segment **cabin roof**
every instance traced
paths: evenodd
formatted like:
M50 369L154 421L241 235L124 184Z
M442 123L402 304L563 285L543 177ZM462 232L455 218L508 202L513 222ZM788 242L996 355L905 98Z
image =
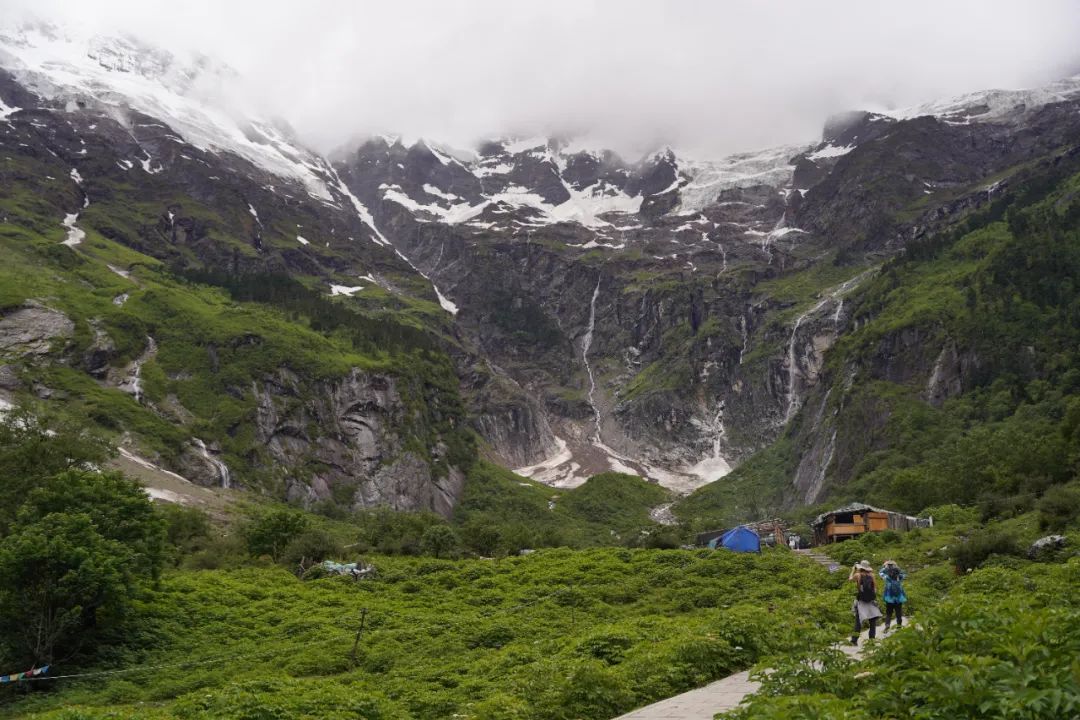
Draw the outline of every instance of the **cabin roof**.
M886 513L892 515L900 515L914 520L918 519L908 515L862 503L855 502L818 515L811 524L814 528L823 525L829 517L838 514L870 511Z

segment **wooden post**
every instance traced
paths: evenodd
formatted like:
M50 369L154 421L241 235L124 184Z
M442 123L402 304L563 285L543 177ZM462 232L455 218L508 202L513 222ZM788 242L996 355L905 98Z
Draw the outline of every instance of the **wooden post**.
M355 667L357 660L356 656L361 635L364 629L368 608L362 608L360 622L355 638L351 653L351 658L353 666Z

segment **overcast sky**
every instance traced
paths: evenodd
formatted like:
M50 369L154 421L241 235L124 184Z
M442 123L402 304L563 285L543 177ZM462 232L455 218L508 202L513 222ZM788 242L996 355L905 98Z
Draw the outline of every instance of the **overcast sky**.
M371 132L396 132L462 146L483 135L587 128L614 143L667 141L679 146L718 154L816 138L829 113L849 108L903 106L988 87L1027 87L1080 71L1080 4L1076 0L1000 1L849 0L825 2L613 0L303 0L0 0L2 7L101 31L127 30L174 48L198 49L237 68L248 92L270 112L283 116L313 145L325 151Z

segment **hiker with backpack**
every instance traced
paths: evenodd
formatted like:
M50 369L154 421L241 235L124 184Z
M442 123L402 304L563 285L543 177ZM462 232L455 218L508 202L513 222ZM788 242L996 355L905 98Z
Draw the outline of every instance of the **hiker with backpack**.
M897 629L903 626L903 605L907 600L902 583L907 574L892 560L886 560L878 574L884 581L883 601L886 605L884 631L889 632L891 618L895 615Z
M856 594L852 607L854 618L854 630L851 639L851 645L857 645L864 621L869 623L869 639L876 639L876 623L882 614L876 602L876 596L877 590L872 567L867 560L862 560L853 567L848 579L856 584Z

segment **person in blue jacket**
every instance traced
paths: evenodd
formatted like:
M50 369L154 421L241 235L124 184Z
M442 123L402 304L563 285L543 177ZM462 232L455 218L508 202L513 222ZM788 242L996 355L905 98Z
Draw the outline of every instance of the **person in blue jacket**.
M888 632L893 615L895 615L897 629L903 626L903 605L907 600L902 583L907 574L892 560L886 560L878 574L884 581L884 588L882 599L886 606L885 615L884 631Z

